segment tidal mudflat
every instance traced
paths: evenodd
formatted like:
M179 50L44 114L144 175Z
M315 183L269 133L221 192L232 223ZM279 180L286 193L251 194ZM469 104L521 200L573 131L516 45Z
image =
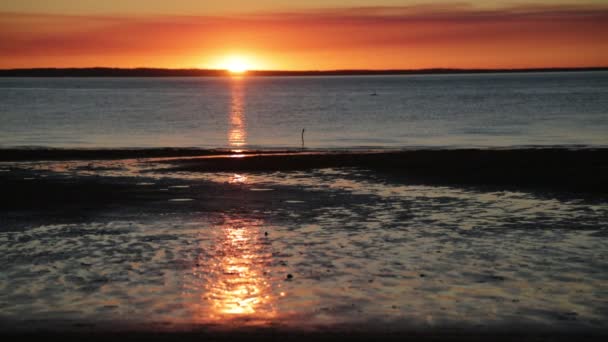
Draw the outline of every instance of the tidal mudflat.
M405 334L414 332L453 336L504 332L561 334L577 332L599 336L607 332L608 309L608 202L600 188L576 190L577 182L566 180L570 187L551 186L560 180L550 176L542 187L519 187L512 177L502 187L495 177L468 177L466 182L443 182L377 170L377 158L363 162L339 155L309 159L317 167L305 167L282 154L261 162L251 159L236 170L235 161L256 158L243 155L216 156L202 160L154 158L125 159L4 161L0 166L1 195L0 242L0 324L3 331L108 332L151 332L234 331L265 329L306 333L367 332ZM604 184L600 175L593 176L602 163L579 168L592 174L585 184ZM327 160L349 161L328 164Z

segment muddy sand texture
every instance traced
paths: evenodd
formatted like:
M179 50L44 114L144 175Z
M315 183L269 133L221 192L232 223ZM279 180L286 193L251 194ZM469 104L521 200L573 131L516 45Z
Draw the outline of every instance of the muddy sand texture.
M339 152L315 151L280 153L269 151L259 152L251 151L242 153L243 158L226 157L226 151L191 149L169 149L85 150L64 150L10 149L0 150L0 161L53 160L91 160L139 158L170 158L164 162L174 165L170 171L209 172L265 172L303 170L323 168L358 167L401 178L408 183L419 183L447 185L482 185L547 189L557 191L567 191L604 194L608 192L608 149L537 148L501 149L415 150L383 152ZM197 156L201 158L183 158Z
M202 331L180 332L127 332L111 333L79 332L65 333L41 332L25 334L0 334L0 336L12 340L23 339L36 341L51 338L59 338L63 341L209 341L247 341L251 342L262 341L320 341L440 341L470 341L474 342L489 341L533 341L538 342L561 341L571 341L575 339L580 342L587 341L602 341L608 336L604 334L548 333L513 331L507 332L503 331L497 332L488 331L481 333L472 331L455 333L444 332L414 331L407 333L384 332L380 331L370 332L337 331L299 332L268 329L247 331L230 331L216 332Z
M224 171L261 172L304 170L323 168L358 167L371 170L408 183L487 185L521 188L537 187L560 191L572 191L591 194L605 194L607 189L608 150L527 149L529 150L503 150L410 151L374 153L333 153L254 156L242 158L175 159L162 161L170 166L169 171L216 172ZM283 197L290 198L290 192L278 189L271 193L242 191L230 185L201 181L187 189L175 189L166 194L134 184L133 179L92 176L62 179L52 177L40 178L36 172L8 166L11 172L0 173L0 184L3 189L0 201L4 214L0 219L0 226L15 228L21 224L33 225L38 219L41 224L50 221L89 221L88 216L95 216L97 221L104 212L112 213L112 218L132 219L136 216L157 211L167 207L167 198L174 196L197 197L205 205L185 204L178 209L170 206L170 211L187 212L191 206L199 210L218 211L230 210L247 211L258 207L263 208ZM85 340L98 341L115 340L222 341L245 340L284 341L337 340L372 341L380 340L447 341L518 341L605 340L605 332L582 331L541 331L534 329L492 329L463 331L437 330L389 332L376 327L338 328L312 332L274 329L244 330L236 328L231 331L200 330L173 332L140 331L110 332L97 329L95 325L74 327L73 331L57 330L41 330L23 334L5 334L11 329L2 329L7 340L26 337L39 338L57 337L66 340ZM181 157L190 155L185 153L154 155L132 149L119 158ZM119 159L114 152L94 151L95 159ZM80 159L81 154L62 151L60 159ZM180 181L160 179L156 187L168 187ZM319 197L312 192L306 200ZM48 154L40 159L55 159Z
M522 149L520 150L425 150L379 153L294 154L271 156L262 155L239 158L179 159L166 162L175 164L174 170L194 172L217 172L222 171L245 172L263 172L301 170L323 168L358 167L401 178L408 183L506 186L507 187L531 187L569 191L595 193L608 193L608 149L586 150L546 149Z

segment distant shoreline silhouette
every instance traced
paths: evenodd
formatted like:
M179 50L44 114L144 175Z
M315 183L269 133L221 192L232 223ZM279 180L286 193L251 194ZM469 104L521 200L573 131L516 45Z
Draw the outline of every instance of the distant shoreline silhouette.
M230 76L229 72L225 70L197 69L174 69L152 68L116 68L95 67L91 68L39 68L17 69L0 69L0 77L223 77ZM562 72L599 71L608 71L608 67L595 67L563 68L558 67L552 68L504 69L461 69L443 68L419 69L361 70L287 71L275 70L251 70L247 72L248 76L339 76L374 75L420 75L433 74L506 73Z

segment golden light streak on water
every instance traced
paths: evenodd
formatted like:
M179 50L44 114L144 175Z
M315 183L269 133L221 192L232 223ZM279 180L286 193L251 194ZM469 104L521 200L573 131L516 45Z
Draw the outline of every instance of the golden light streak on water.
M246 143L247 136L245 119L244 84L244 78L233 78L229 81L231 82L231 104L229 116L230 124L228 135L228 143L231 148L238 148L244 146Z
M248 177L245 175L237 174L233 174L229 181L230 184L243 184L247 183Z
M212 252L214 257L204 267L207 274L200 300L206 303L197 314L197 321L224 324L234 320L251 325L264 325L277 317L276 302L279 296L274 295L270 276L267 271L272 258L272 253L264 235L260 229L263 222L259 220L246 220L238 218L226 218L213 234L216 239Z

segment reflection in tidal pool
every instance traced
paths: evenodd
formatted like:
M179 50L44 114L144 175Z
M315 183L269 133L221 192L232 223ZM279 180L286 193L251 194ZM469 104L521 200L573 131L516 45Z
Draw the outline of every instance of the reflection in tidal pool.
M204 285L202 296L208 303L208 307L198 312L197 321L208 322L224 322L236 319L253 324L264 324L276 316L275 300L270 275L267 271L272 260L272 253L269 245L260 229L263 223L259 220L246 220L235 218L225 218L223 224L213 229L213 239L210 252L211 258L201 255L195 272L201 272L200 276L207 279Z
M233 176L229 179L229 183L232 184L242 184L246 183L248 178L246 175L240 174L233 174Z

